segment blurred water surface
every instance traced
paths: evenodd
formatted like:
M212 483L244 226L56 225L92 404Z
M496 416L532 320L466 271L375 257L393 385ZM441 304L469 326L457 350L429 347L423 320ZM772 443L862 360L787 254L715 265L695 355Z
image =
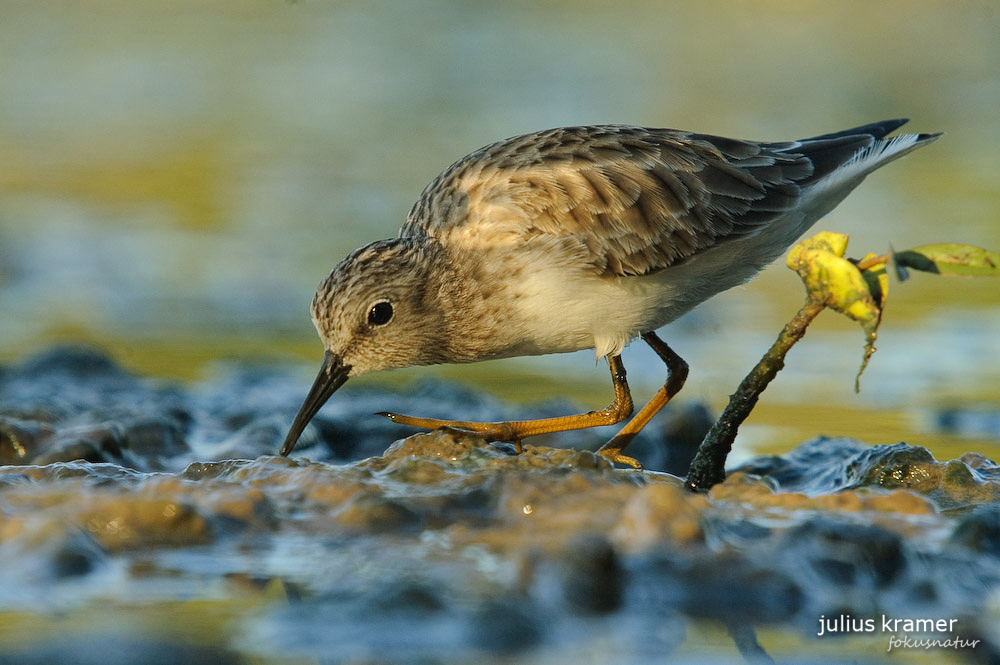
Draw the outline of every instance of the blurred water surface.
M99 0L91 2L0 3L0 359L13 360L57 340L95 342L135 369L168 377L203 378L218 361L264 360L301 363L304 391L321 350L307 316L314 286L350 249L394 234L423 186L452 161L493 140L552 126L605 122L666 126L748 138L778 140L809 136L895 116L913 117L912 131L946 131L944 139L875 175L818 227L852 234L852 255L945 240L1000 248L1000 125L996 111L1000 97L1000 15L994 2L634 2L455 3L218 1L137 3ZM995 413L1000 404L1000 290L996 282L918 278L894 288L877 352L856 397L851 389L863 342L859 329L828 314L806 338L745 429L740 449L780 447L820 433L853 435L875 444L905 439L948 456L996 445L996 430L948 433L937 414L952 410ZM779 265L746 287L724 294L663 332L693 368L686 395L719 407L799 305L799 279ZM390 381L437 371L521 400L568 395L595 407L609 397L605 371L583 352L566 356L399 372ZM651 391L661 379L657 360L637 344L624 355L636 387Z

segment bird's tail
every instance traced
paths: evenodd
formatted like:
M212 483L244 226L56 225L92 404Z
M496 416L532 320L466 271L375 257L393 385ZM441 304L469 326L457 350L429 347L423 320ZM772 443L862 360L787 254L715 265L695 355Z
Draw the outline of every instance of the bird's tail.
M853 180L855 185L871 172L937 139L942 133L926 134L901 134L889 137L889 133L906 123L908 119L894 119L862 126L795 142L797 146L786 150L806 155L813 162L814 173L800 184L807 186L814 182L817 189L836 188Z
M931 143L943 134L939 132L930 134L902 134L895 136L876 140L872 145L861 149L845 164L844 168L856 167L867 173L905 155L922 146Z

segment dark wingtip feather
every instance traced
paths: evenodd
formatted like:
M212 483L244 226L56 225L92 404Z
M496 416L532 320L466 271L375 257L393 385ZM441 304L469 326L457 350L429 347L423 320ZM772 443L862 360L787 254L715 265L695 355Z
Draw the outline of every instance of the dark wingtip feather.
M926 143L931 142L937 139L945 134L945 132L938 132L934 133L922 133L917 135L917 143Z
M847 136L868 134L876 139L881 139L908 122L910 118L897 118L868 124L828 134L812 137L802 141L809 141L831 139Z

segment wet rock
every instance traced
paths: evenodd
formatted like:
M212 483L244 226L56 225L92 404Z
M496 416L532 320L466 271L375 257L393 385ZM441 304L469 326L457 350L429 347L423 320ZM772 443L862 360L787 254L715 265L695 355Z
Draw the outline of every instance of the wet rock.
M767 623L793 620L803 607L806 591L780 567L755 562L732 551L725 551L717 554L706 554L701 556L675 555L659 552L643 557L633 573L641 590L638 595L641 601L655 607L665 603L667 607L681 609L689 615L721 621L726 624Z
M81 529L48 521L21 517L10 518L0 515L0 554L4 561L3 572L9 574L13 572L18 585L5 583L3 602L9 603L16 598L36 598L62 583L69 584L103 566L107 561L107 555L91 536ZM23 588L17 589L20 584L25 584Z
M387 585L379 588L367 601L375 612L411 612L425 615L433 613L443 612L449 607L439 590L422 581L404 579L395 584Z
M692 544L704 538L700 522L700 515L708 504L703 496L689 493L681 488L681 482L678 478L675 482L661 482L651 483L635 491L624 506L619 522L613 532L614 541L626 551L637 553L649 551L658 547L678 547Z
M127 377L126 373L107 355L95 349L80 347L56 347L40 353L28 359L19 369L18 374L29 376L56 376L66 379L100 376Z
M956 525L949 538L949 544L964 547L974 552L1000 557L1000 507L994 506L980 506L963 517Z
M823 587L829 584L836 586L858 588L870 587L881 588L893 583L905 572L907 562L901 537L881 527L843 522L820 518L816 518L788 530L782 539L780 549L787 561L797 560L805 562L806 566L818 579L818 586Z
M175 414L171 417L158 417L142 418L128 423L121 438L121 448L128 451L134 456L144 461L146 469L163 470L171 466L170 462L175 458L188 453L190 449L185 439L186 432L185 415Z
M737 467L734 471L756 476L768 478L784 491L809 494L832 493L846 488L850 485L844 469L852 464L852 460L870 448L867 444L850 438L817 437L780 456L774 455L755 458Z
M183 397L176 389L133 376L118 366L105 355L90 349L60 348L43 353L4 373L0 378L0 422L10 424L4 435L4 426L0 424L0 456L5 463L44 464L80 459L93 462L111 462L141 469L162 468L165 461L172 460L183 450L183 433L190 421ZM151 427L154 422L160 426L158 432Z
M1000 498L1000 475L995 465L973 469L961 460L938 462L925 448L908 446L902 443L891 446L878 446L858 456L854 469L854 486L905 487L929 496L942 508L949 509L976 503L993 502Z
M54 438L46 451L33 458L30 463L42 465L79 460L96 463L119 463L123 462L121 428L115 425L91 427L74 427L61 430Z
M232 532L248 530L261 531L272 531L280 526L279 512L274 503L263 491L255 488L249 488L233 491L233 487L223 490L197 493L199 511L206 514L214 530Z
M135 377L116 365L109 357L95 350L75 348L57 348L34 357L4 374L0 383L0 413L55 424L75 418L86 418L89 422L115 420L130 414L140 414L142 408L163 411L175 405L180 395L170 389Z
M286 425L275 417L267 417L254 420L245 425L222 441L219 445L211 448L211 456L218 459L252 459L265 455L271 455L276 453L286 432Z
M902 487L925 493L935 490L938 481L937 474L931 471L932 466L936 461L926 448L909 446L903 442L889 446L879 446L865 450L850 460L846 466L847 479L850 486L878 486L888 488Z
M44 423L0 416L0 464L24 464L36 458L39 454L48 444L54 433L53 429Z
M187 479L197 481L224 477L247 465L247 461L242 459L226 459L226 460L214 462L194 462L187 466L181 475Z
M367 493L358 496L351 500L337 512L336 520L339 525L355 530L373 532L397 531L402 529L417 530L422 522L420 515L397 499L392 499L376 493Z
M93 539L81 532L72 532L58 544L50 558L52 574L58 578L69 578L84 575L89 573L106 560L105 554Z
M1000 500L1000 470L995 463L980 455L944 462L937 461L927 449L902 443L870 447L853 440L821 437L803 444L786 455L754 459L736 470L768 478L784 491L796 491L808 494L827 494L846 489L866 488L905 489L927 496L941 509L952 509L975 504Z
M80 515L86 529L105 550L114 552L118 551L166 547L175 547L205 544L213 540L207 521L189 505L168 500L134 498L126 503L112 499L93 501Z
M563 578L563 591L566 602L574 611L586 614L604 614L618 609L622 606L625 582L625 574L618 555L613 545L601 534L589 534L585 533L571 540L562 558Z
M510 654L523 651L539 643L543 636L542 627L544 620L541 614L528 598L517 596L504 596L491 599L476 608L470 617L468 631L470 644L475 648L491 653Z
M325 454L321 458L343 461L350 461L377 454L377 451L367 451L368 455L361 451L361 443L372 436L357 436L357 424L346 418L342 419L332 419L320 416L314 419L307 427L310 431L303 432L303 436L300 440L304 450L308 450L325 447ZM388 438L395 438L387 430Z
M86 438L82 439L73 438L67 441L65 440L54 446L44 454L38 456L31 462L41 465L79 460L80 461L97 463L113 461L113 457L106 455L106 451L101 449L101 443Z
M443 460L451 462L462 462L466 465L475 465L488 464L490 460L507 456L496 452L481 439L455 431L443 430L442 431L415 435L395 441L380 456L384 463L383 469L389 472L401 473L405 476L410 474L409 467L415 462L419 463L423 460Z
M80 460L63 463L52 463L45 465L34 465L27 468L8 467L9 471L14 474L24 476L33 482L45 485L52 484L53 494L58 495L56 483L74 479L82 481L88 486L119 485L126 485L132 481L145 478L145 475L132 469L111 463L89 463ZM0 473L6 473L6 469L0 468ZM74 487L68 483L65 487Z
M564 474L572 470L590 470L601 473L612 473L612 465L604 458L588 451L549 448L524 444L522 455L513 454L508 446L491 444L475 435L455 430L444 429L433 432L419 434L394 442L381 457L366 461L367 465L405 478L419 469L432 475L437 474L423 463L430 459L444 463L444 468L469 471L490 468L500 468L530 470L549 470L556 474Z
M751 475L738 470L730 474L724 482L713 487L708 494L714 501L747 504L760 508L770 508L788 511L799 510L854 512L868 511L889 513L928 514L935 512L935 506L931 501L906 490L884 491L844 490L836 493L813 496L797 492L782 491L770 478Z
M703 519L703 527L705 531L705 540L717 549L729 547L746 548L762 542L773 535L774 530L767 525L758 523L749 519L734 519L721 515L713 515Z

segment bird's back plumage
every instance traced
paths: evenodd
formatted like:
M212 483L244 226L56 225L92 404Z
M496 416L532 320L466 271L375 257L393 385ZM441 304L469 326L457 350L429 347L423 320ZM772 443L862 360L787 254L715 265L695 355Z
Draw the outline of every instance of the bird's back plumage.
M622 125L600 125L552 129L504 140L477 150L442 172L423 192L400 231L402 236L432 236L447 245L474 250L478 244L516 245L540 239L569 246L586 268L601 276L642 276L669 268L717 245L756 235L822 192L831 203L817 202L820 216L839 202L867 173L927 142L938 135L903 135L885 138L906 120L891 120L803 140L783 142L755 142L667 129L651 129ZM789 235L799 235L804 229L790 229Z

